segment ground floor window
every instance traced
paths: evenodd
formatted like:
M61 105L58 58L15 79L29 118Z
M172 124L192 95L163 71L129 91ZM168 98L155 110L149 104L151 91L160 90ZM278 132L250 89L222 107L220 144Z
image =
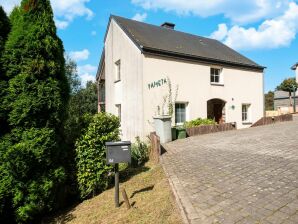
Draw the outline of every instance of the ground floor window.
M116 104L118 117L121 123L121 104Z
M186 120L186 103L175 103L175 123L177 124L181 124L185 122Z
M242 104L242 122L250 122L250 109L251 105L249 104Z

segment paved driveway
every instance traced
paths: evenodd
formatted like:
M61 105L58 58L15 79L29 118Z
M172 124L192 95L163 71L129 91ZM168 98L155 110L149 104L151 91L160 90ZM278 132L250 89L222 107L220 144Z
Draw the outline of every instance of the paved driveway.
M167 152L162 157L162 161L176 195L189 223L225 223L229 224L240 223L261 223L268 224L289 223L298 224L298 121L293 121L242 130L217 133L203 136L198 136L176 141L165 145Z

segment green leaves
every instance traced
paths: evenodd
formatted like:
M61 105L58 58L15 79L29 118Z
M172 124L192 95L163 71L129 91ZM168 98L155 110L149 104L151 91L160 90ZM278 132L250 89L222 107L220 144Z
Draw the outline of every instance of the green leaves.
M108 174L112 169L112 167L106 164L105 146L105 142L110 141L115 141L119 140L119 136L120 132L119 130L120 124L119 120L116 116L109 114L104 113L100 113L93 116L93 118L86 131L83 135L76 143L76 160L78 172L77 176L81 198L86 198L94 195L99 192L103 191L107 187L109 182L109 178Z
M20 7L16 7L11 14L11 29L3 52L1 52L3 68L0 72L0 126L4 120L7 128L0 134L0 223L7 222L31 223L43 214L48 212L57 207L58 194L62 188L66 178L65 171L61 164L64 152L63 142L59 139L63 139L62 127L65 116L65 111L69 96L69 88L65 72L65 65L63 44L57 35L52 11L49 0L22 0ZM0 38L2 31L1 7L0 9Z
M287 92L293 92L293 90L294 88L296 92L296 89L297 91L298 85L295 78L287 78L289 79L285 79L280 85L276 87L276 90L281 90Z

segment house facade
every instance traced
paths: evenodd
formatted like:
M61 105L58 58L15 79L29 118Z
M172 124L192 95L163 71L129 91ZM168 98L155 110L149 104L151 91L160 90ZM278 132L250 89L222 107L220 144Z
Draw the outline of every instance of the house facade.
M294 112L294 107L293 109L294 101L295 99L296 111L298 111L298 91L296 91L295 95L295 97L293 93L291 93L291 98L289 97L289 93L284 91L282 91L278 90L274 92L274 110L279 112L279 114L283 114L290 113ZM296 81L298 84L298 62L291 67L291 68L295 73Z
M172 122L179 125L186 121L198 118L210 118L219 123L228 122L236 122L238 128L246 128L264 116L264 68L216 40L176 31L172 23L165 23L161 26L156 26L111 15L104 42L104 48L97 74L97 79L99 90L99 111L103 110L121 117L122 140L133 140L137 136L144 139L150 132L154 130L153 117L168 113L168 96L172 94L173 108Z

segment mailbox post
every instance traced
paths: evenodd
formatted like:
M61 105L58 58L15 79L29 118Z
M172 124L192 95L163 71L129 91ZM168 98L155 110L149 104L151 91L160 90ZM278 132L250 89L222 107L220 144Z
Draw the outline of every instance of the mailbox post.
M106 154L107 164L114 164L115 180L115 207L119 207L119 163L131 163L131 142L127 141L121 141L117 142L106 142Z

